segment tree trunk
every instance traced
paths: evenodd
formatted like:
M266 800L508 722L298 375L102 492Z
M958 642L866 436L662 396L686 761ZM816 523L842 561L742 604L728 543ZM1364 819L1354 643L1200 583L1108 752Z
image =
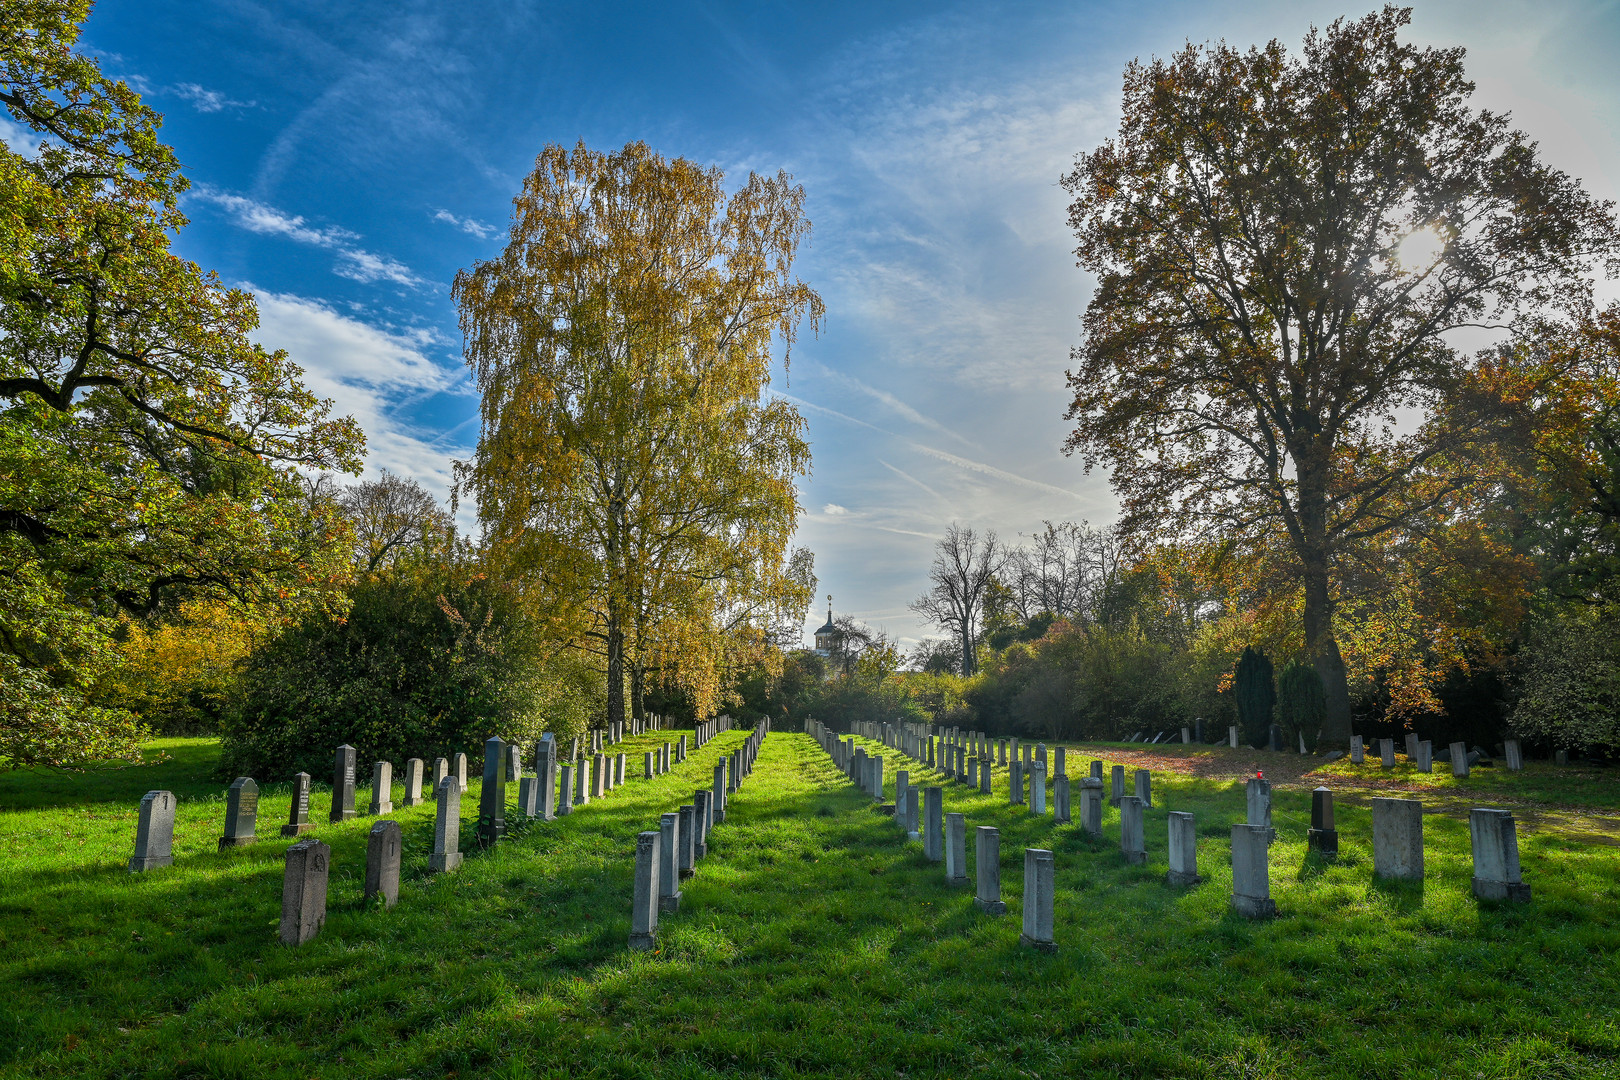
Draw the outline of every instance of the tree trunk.
M645 665L638 660L631 666L631 691L628 705L630 716L639 719L644 715L645 673Z
M1330 571L1331 557L1327 526L1327 464L1332 447L1318 443L1297 459L1302 463L1297 472L1300 525L1304 549L1298 551L1303 571L1304 599L1303 625L1306 650L1324 687L1325 710L1316 745L1346 749L1351 731L1351 714L1346 669L1333 632L1334 603Z
M610 726L625 720L624 653L624 632L618 615L610 613L607 622L607 721Z
M960 627L961 650L962 654L961 667L963 677L972 677L975 672L975 659L973 651L969 623L964 619Z

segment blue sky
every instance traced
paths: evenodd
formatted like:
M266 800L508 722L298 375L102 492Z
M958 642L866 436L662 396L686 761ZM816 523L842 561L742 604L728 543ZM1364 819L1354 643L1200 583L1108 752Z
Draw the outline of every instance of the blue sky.
M614 148L632 139L742 175L786 168L805 186L814 233L798 269L828 303L820 338L804 338L774 389L793 398L809 420L816 466L804 489L800 541L815 552L820 595L909 643L931 633L906 607L922 590L933 543L952 520L1017 538L1047 519L1113 520L1106 480L1062 455L1065 368L1091 284L1074 266L1058 175L1117 127L1120 73L1130 58L1169 54L1189 40L1298 43L1308 26L1372 9L1309 3L623 4L363 3L101 0L84 32L84 48L148 95L194 184L179 252L259 293L265 344L289 349L315 387L363 422L370 440L368 467L412 475L442 496L453 457L466 456L477 437L476 402L465 373L449 284L457 270L500 250L513 194L546 142ZM1421 3L1410 39L1466 47L1481 104L1511 112L1554 162L1606 199L1619 195L1620 7L1617 3Z

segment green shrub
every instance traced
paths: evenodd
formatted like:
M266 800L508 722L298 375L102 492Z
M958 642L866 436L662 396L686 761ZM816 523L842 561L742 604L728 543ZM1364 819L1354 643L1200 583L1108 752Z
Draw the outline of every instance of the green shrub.
M1250 647L1245 647L1237 665L1234 678L1234 690L1239 721L1246 741L1251 745L1267 745L1276 696L1273 680L1273 665L1265 655Z
M1277 677L1277 720L1290 747L1297 746L1298 737L1303 734L1308 748L1314 750L1319 732L1326 712L1325 693L1322 681L1314 667L1295 659L1286 664Z

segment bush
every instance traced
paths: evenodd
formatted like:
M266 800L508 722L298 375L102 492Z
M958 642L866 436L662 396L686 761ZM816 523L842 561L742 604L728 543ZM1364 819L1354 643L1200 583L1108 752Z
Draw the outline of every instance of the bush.
M150 630L131 620L118 647L126 663L98 686L98 696L108 703L129 709L157 734L167 736L214 735L220 731L222 718L238 691L239 672L261 630L237 608L218 601L199 601L183 604L178 620Z
M1277 720L1289 747L1294 748L1300 735L1304 736L1308 748L1314 750L1326 711L1324 686L1321 679L1314 667L1295 659L1285 665L1277 678Z
M1251 745L1268 745L1276 695L1273 680L1273 665L1265 655L1250 647L1245 647L1235 670L1234 687L1237 710L1244 739Z
M1521 671L1518 699L1511 718L1511 727L1521 735L1567 749L1582 749L1610 753L1620 747L1620 617L1613 611L1538 619L1520 655Z
M492 735L527 742L549 729L563 735L584 731L603 698L599 676L566 657L550 657L509 587L482 578L460 579L451 571L437 570L357 584L346 619L314 615L257 649L246 662L239 695L223 718L222 770L229 775L252 775L263 781L283 780L300 771L326 776L338 744L354 745L363 770L371 761L449 756L460 750L477 762L483 742Z

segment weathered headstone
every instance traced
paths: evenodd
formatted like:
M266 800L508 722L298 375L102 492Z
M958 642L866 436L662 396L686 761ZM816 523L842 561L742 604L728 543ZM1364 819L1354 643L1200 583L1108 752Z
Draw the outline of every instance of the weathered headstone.
M1031 773L1030 813L1045 816L1046 810L1045 773L1041 763L1037 762Z
M1181 728L1181 742L1186 745L1190 744L1192 740L1190 727L1184 725Z
M314 938L324 924L330 866L331 848L316 838L307 838L290 846L285 853L284 885L278 939L286 945L300 945Z
M1111 782L1110 805L1117 807L1124 796L1124 765L1114 765L1111 769Z
M1135 781L1134 794L1143 800L1144 806L1150 809L1153 805L1151 787L1151 772L1147 769L1138 769L1135 773Z
M999 862L999 831L996 827L980 826L976 828L976 893L974 901L975 907L982 912L994 915L1006 914L1006 906L1001 897Z
M1090 762L1090 776L1100 781L1104 780L1104 763L1102 760L1094 759Z
M632 917L629 945L633 950L648 951L655 947L658 920L660 883L659 876L660 833L649 831L639 833L636 840Z
M694 831L693 842L694 862L706 858L710 810L710 802L713 794L706 788L694 791Z
M375 822L368 835L367 861L365 874L364 899L368 904L374 896L381 895L387 908L397 903L402 855L402 837L399 822L392 820Z
M1062 747L1054 747L1053 760L1054 776L1066 776L1066 749Z
M680 859L683 849L683 824L690 824L691 816L684 807L680 812L666 812L660 816L659 845L659 908L661 913L673 913L679 910L682 894L679 886L681 875Z
M521 745L515 742L508 745L506 749L507 756L505 781L510 784L515 784L522 778Z
M726 787L726 765L723 760L714 766L713 781L711 804L714 824L724 823L725 817Z
M1020 937L1020 944L1048 953L1055 953L1057 948L1053 938L1053 921L1055 901L1055 878L1053 853L1049 850L1029 848L1025 852L1025 864L1022 931Z
M288 822L282 826L280 831L282 836L297 836L307 831L313 827L309 820L309 811L311 779L308 773L295 773Z
M344 743L337 749L335 757L332 802L329 814L329 822L336 823L356 817L355 804L356 770L356 749Z
M1451 742L1450 751L1452 769L1454 777L1467 777L1469 773L1468 750L1465 742Z
M1415 760L1417 758L1417 754L1419 739L1416 733L1412 731L1406 731L1404 735L1406 754L1409 760Z
M648 751L644 753L644 780L650 781L654 779L655 773L654 758L655 756L653 751Z
M909 770L900 769L896 773L896 821L903 829L905 825L904 816L904 810L906 799L906 794L909 787Z
M1422 805L1420 801L1389 798L1372 798L1374 876L1391 879L1422 880L1424 874Z
M1313 790L1311 826L1308 831L1308 849L1328 859L1336 858L1338 851L1332 792L1327 787L1319 786Z
M1188 886L1196 884L1202 880L1197 872L1196 857L1196 833L1193 814L1186 812L1171 812L1167 814L1168 824L1168 853L1169 867L1166 879L1167 883L1174 886Z
M1268 850L1270 839L1268 830L1256 825L1239 824L1231 826L1231 849L1233 880L1232 907L1243 916L1253 919L1271 918L1277 915L1277 906L1270 896Z
M989 795L993 793L993 783L992 762L987 758L982 760L978 782L978 789L981 794Z
M1145 802L1138 796L1127 796L1122 798L1119 805L1121 828L1121 851L1126 863L1141 864L1146 862L1145 846L1144 819Z
M607 760L604 754L599 752L593 754L590 761L590 797L598 799L603 798L607 792Z
M623 751L614 756L614 787L622 786L625 782L625 775L627 756Z
M925 855L929 861L938 862L943 860L943 822L942 789L938 787L929 787L924 789L924 810L923 837Z
M435 760L428 789L429 797L436 801L442 780L450 774L450 765L448 759L443 757L439 757Z
M1239 729L1235 724L1229 727L1229 744L1230 748L1238 748L1239 744Z
M1205 741L1204 720L1201 718L1195 718L1194 725L1194 735L1196 743L1203 744Z
M1568 750L1560 749L1555 751L1554 757L1555 765L1562 767L1569 764Z
M1433 756L1432 751L1432 742L1424 740L1418 743L1416 747L1415 763L1417 771L1424 773L1432 773Z
M253 845L256 841L255 829L258 797L258 789L255 781L248 777L239 777L231 785L227 795L226 816L224 832L218 843L219 850L232 847Z
M1003 767L1007 765L1007 739L1000 739L997 743L997 764Z
M1264 829L1269 840L1274 840L1276 836L1272 821L1272 798L1270 782L1260 777L1251 777L1246 784L1246 824Z
M921 839L920 815L921 791L918 787L913 786L908 788L906 803L903 810L905 821L905 827L908 839L913 840Z
M960 813L950 813L945 815L945 824L944 865L947 886L962 886L968 883L966 864L966 837L965 816Z
M1518 740L1510 739L1504 742L1504 752L1506 760L1506 766L1509 771L1521 771L1523 767L1523 759L1521 746Z
M468 759L465 753L459 752L453 755L451 765L452 773L458 784L459 794L466 794L468 790Z
M536 741L534 749L536 786L538 797L536 809L538 819L544 821L555 820L556 793L558 789L557 758L558 744L551 733L546 733L541 739Z
M538 816L538 778L533 776L521 776L518 782L518 809L524 818L532 820Z
M677 846L675 862L679 879L691 878L695 872L696 852L695 848L696 826L696 802L679 807L678 811L679 829L676 839Z
M404 775L405 792L403 804L406 808L422 804L425 800L422 795L425 763L421 758L409 758L406 763Z
M1380 738L1379 743L1381 767L1388 769L1393 768L1395 764L1394 739L1390 738Z
M1364 763L1364 748L1362 735L1352 735L1350 738L1350 756L1353 764L1360 764Z
M167 790L155 790L147 792L140 804L134 853L128 865L129 872L136 873L159 867L173 865L172 844L176 804L175 796Z
M1531 899L1531 888L1522 882L1515 823L1511 812L1497 809L1475 808L1470 811L1470 830L1474 869L1472 889L1475 896L1482 899L1527 902Z
M371 816L387 815L393 812L392 796L392 764L385 761L374 762L371 800L369 812Z
M1086 777L1081 784L1081 822L1083 830L1094 837L1100 837L1102 832L1103 781L1095 777Z
M485 743L485 760L482 783L477 834L480 845L486 848L494 846L505 834L505 779L506 743L498 736L493 736Z
M1069 824L1071 820L1070 781L1068 776L1060 774L1054 779L1054 824Z
M573 799L574 767L571 762L562 764L559 768L559 800L558 807L556 812L558 816L569 816L573 811Z
M1009 805L1023 805L1025 801L1024 790L1024 764L1015 758L1009 765Z
M429 860L430 870L434 872L447 872L455 870L464 860L459 850L460 828L460 787L454 775L442 779L437 795L435 822L434 847Z

